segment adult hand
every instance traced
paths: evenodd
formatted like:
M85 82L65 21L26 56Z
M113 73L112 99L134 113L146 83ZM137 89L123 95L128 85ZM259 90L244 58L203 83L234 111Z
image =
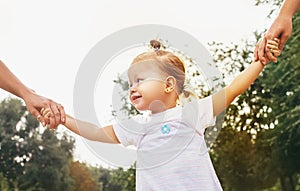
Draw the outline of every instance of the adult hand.
M29 112L33 115L45 126L49 123L50 129L56 129L60 123L64 123L66 118L64 108L59 104L47 98L41 96L37 94L32 90L26 86L9 70L4 63L0 59L0 88L1 88L19 97L24 100L27 108ZM53 112L49 119L45 120L42 116L40 112L42 108L48 108Z
M64 123L66 118L65 113L63 106L57 103L50 99L41 96L31 91L31 92L24 96L23 99L25 102L27 110L33 115L45 126L48 124L50 129L55 129L57 128L59 124ZM41 110L43 108L47 108L51 110L52 115L50 115L49 119L46 120L42 115Z
M257 44L254 51L254 59L255 61L259 60L264 64L266 63L267 59L274 60L275 58L277 58L270 54L266 55L266 42L267 40L271 40L275 38L277 38L280 40L279 49L281 53L283 49L286 42L289 38L291 36L292 30L292 18L290 17L278 16L274 21L270 28L269 29L266 33L263 40L258 43ZM268 58L266 58L266 56L271 56Z
M292 33L293 28L292 27L292 18L288 17L285 17L281 16L276 18L268 31L265 36L267 40L271 40L272 39L277 38L280 40L279 49L281 51L283 50L284 46L291 35Z

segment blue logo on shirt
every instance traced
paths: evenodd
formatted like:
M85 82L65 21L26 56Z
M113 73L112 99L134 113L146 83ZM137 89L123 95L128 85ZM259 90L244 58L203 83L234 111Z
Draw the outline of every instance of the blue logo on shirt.
M170 130L170 126L166 124L162 126L161 131L163 134L169 134L171 129Z

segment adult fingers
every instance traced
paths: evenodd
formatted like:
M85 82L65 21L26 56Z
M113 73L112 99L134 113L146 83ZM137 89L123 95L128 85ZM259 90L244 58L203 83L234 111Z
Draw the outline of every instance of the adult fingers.
M277 58L275 57L271 51L267 50L266 53L266 55L269 61L273 62L277 62Z
M56 129L57 127L58 126L54 116L52 115L47 119L49 119L48 126L49 124L49 129L52 130L52 129Z
M46 108L42 108L40 112L41 114L42 112L42 115L45 121L45 124L49 124L50 122L50 118L52 114L51 113L51 109L50 108L44 109Z
M51 127L54 129L56 129L59 124L62 123L61 116L62 116L61 111L62 109L63 111L63 117L65 117L64 111L63 107L59 104L54 102L52 102L50 106L52 111L53 117L54 118L53 123L54 125Z
M52 102L51 104L52 100L51 102L47 102L41 110L40 112L44 118L45 122L45 124L47 124L50 130L51 129L55 129L58 125L55 119L52 108L51 109Z
M267 45L277 46L276 47L276 49L279 45L280 41L278 38L275 38L271 40L267 40Z
M279 46L280 40L277 38L275 38L271 40L267 40L266 50L265 51L267 56L269 60L273 62L277 62L277 58L280 54Z
M287 40L289 39L290 35L286 34L282 34L280 40L279 46L279 50L282 51Z
M50 108L45 108L47 109L43 108L42 107L41 112L43 117L46 118L50 118L50 117L52 114L52 112Z
M273 50L271 51L275 57L277 57L282 53L278 50Z
M275 57L278 57L280 54L281 53L280 50L279 50L277 45L267 44L267 51L271 52Z
M38 110L34 108L33 107L30 111L31 114L36 117L39 122L45 127L46 125L45 119L44 118Z
M275 37L273 40L278 44L280 43L280 39L279 39Z
M264 36L261 40L261 43L260 41L259 46L257 52L258 59L265 65L266 64L265 51L266 39Z
M43 107L40 111L41 114L43 118L44 122L43 126L45 127L46 125L50 125L50 121L52 117L52 112L49 105L48 107L46 103L45 106L46 107ZM53 123L52 121L51 123Z
M61 104L57 104L57 108L59 111L60 115L60 119L62 123L65 123L66 115L64 108Z
M272 49L277 50L278 50L278 46L276 45L271 44L267 44L267 47L266 45L267 49L274 50Z

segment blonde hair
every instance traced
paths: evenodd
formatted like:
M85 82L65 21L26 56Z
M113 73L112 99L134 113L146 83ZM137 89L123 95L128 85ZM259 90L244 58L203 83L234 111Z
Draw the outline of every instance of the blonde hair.
M180 98L182 94L184 98L188 98L189 96L194 95L191 91L187 90L185 83L186 79L185 72L185 65L183 61L177 56L173 53L169 51L162 50L160 49L161 45L160 41L152 40L151 39L150 44L154 51L149 52L145 52L139 55L133 60L132 64L148 60L153 60L156 65L164 72L169 76L173 76L176 80L177 89L178 97Z

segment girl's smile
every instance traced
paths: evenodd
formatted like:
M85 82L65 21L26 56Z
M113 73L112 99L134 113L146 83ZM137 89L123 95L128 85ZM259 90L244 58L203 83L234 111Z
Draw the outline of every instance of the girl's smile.
M140 99L141 101L142 96L138 93L136 92L137 93L132 93L134 94L130 95L130 99L133 104L137 103Z
M130 92L130 98L129 96L131 102L135 108L141 111L147 110L151 110L153 112L157 112L159 108L153 108L153 102L159 101L161 103L166 106L168 106L169 93L165 91L168 86L168 81L163 79L167 79L167 75L163 72L161 70L153 60L148 60L146 61L132 64L128 71L129 82ZM160 106L159 110L162 108Z

